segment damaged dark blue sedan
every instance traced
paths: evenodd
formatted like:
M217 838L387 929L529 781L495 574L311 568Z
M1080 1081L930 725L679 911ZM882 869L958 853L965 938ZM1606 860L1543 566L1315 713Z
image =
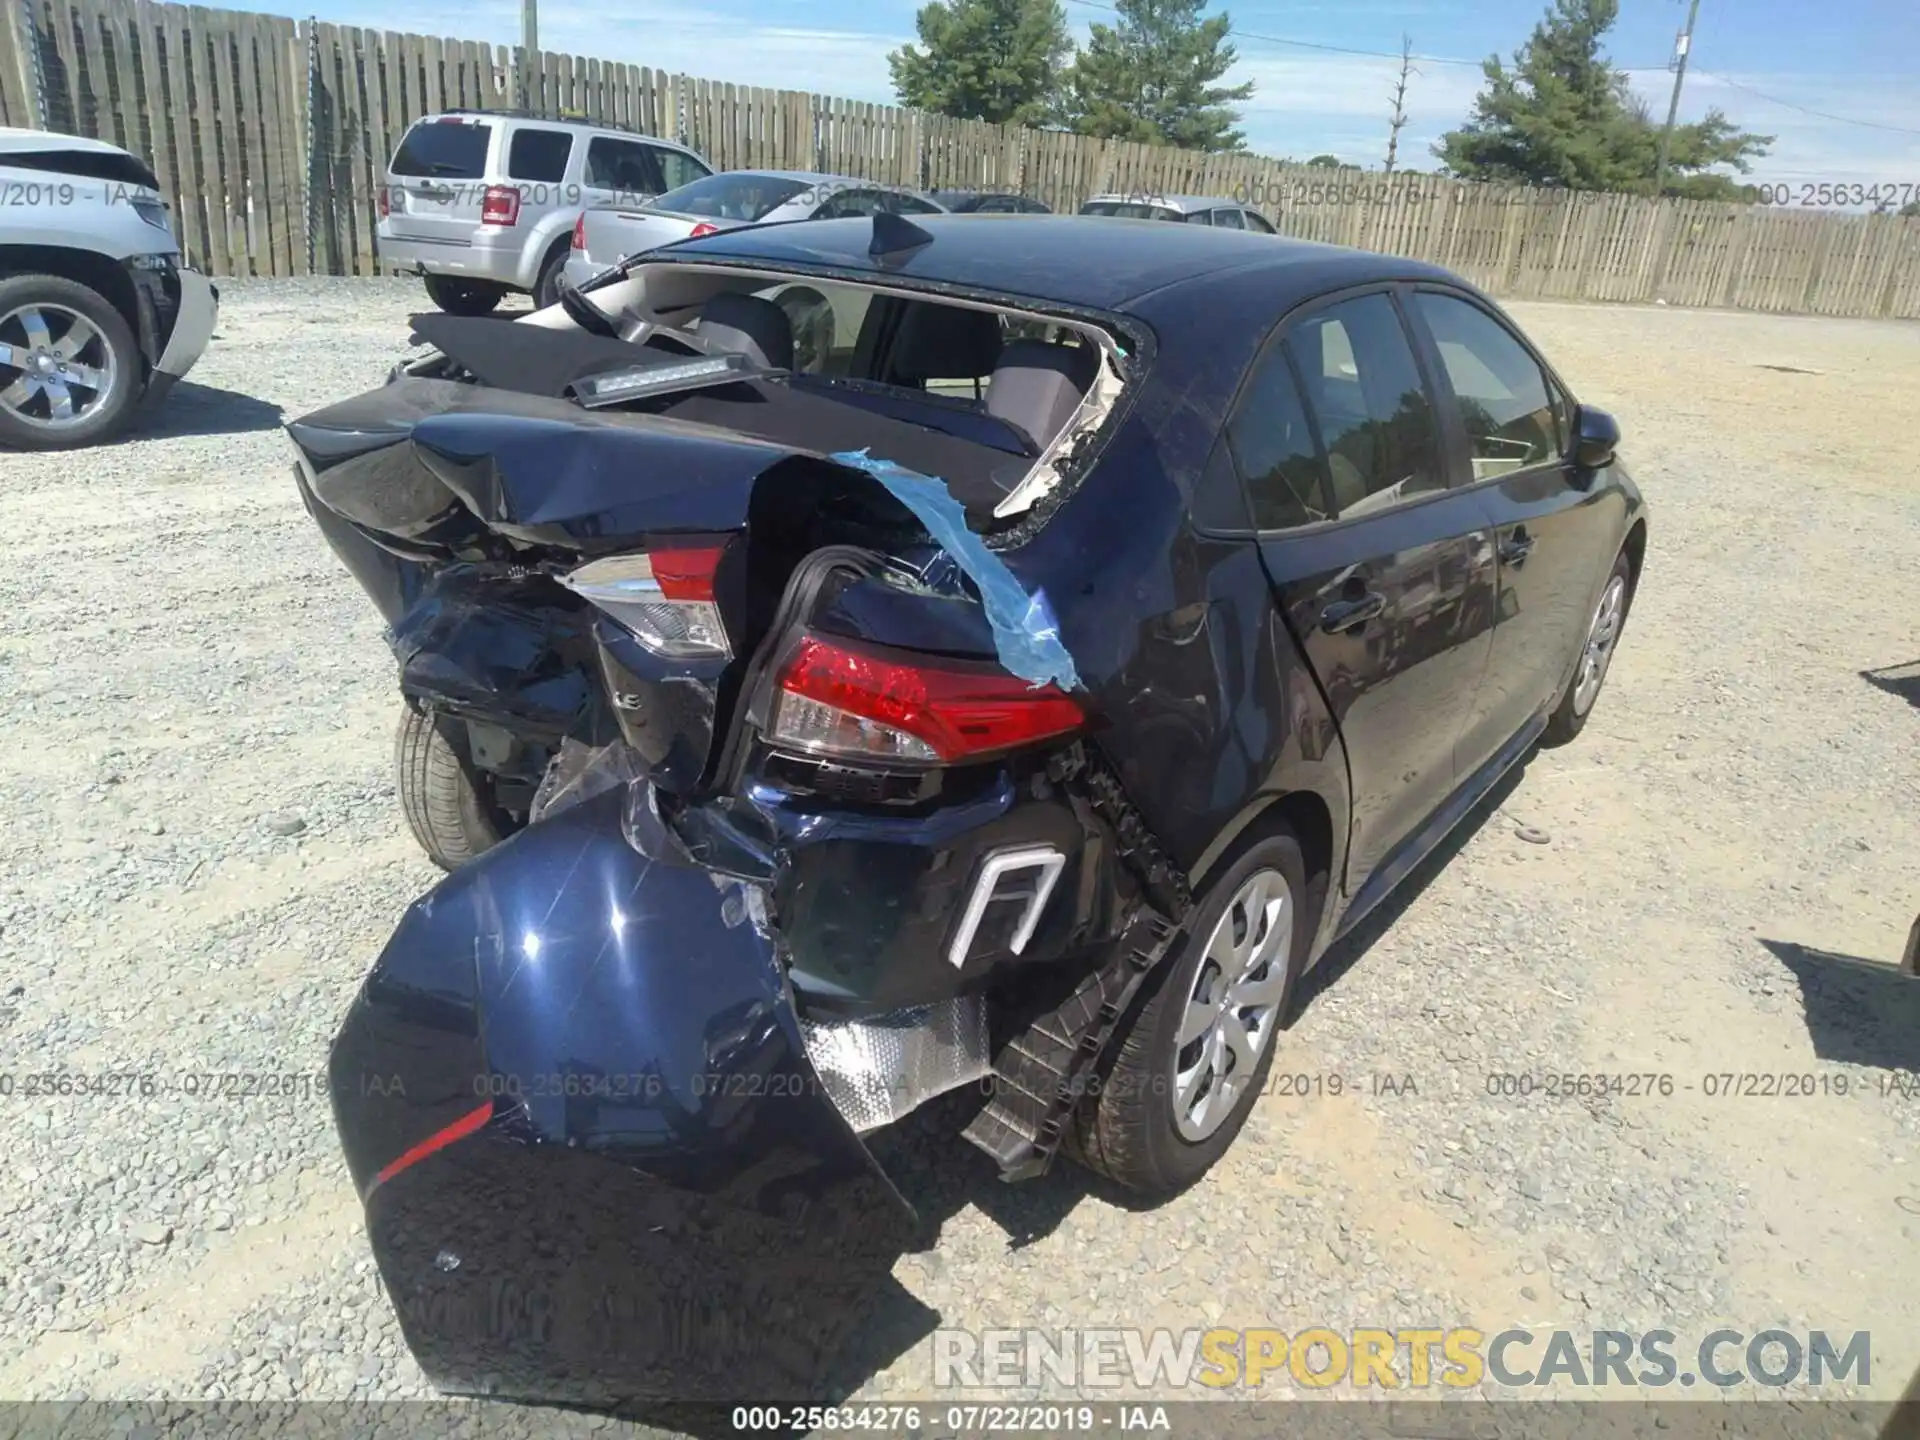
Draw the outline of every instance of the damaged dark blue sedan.
M453 873L410 909L341 1027L331 1058L334 1112L386 1287L419 1363L444 1389L591 1404L806 1394L905 1245L916 1219L862 1139L939 1092L977 1087L965 1135L1016 1180L1066 1154L1145 1194L1195 1182L1230 1144L1258 1095L1298 979L1533 747L1577 736L1595 705L1642 569L1647 525L1607 414L1580 403L1495 304L1441 269L1382 256L1226 231L1069 217L881 216L733 231L642 255L522 321L418 316L428 352L371 393L295 421L299 485L315 522L385 615L401 672L400 793L415 835Z

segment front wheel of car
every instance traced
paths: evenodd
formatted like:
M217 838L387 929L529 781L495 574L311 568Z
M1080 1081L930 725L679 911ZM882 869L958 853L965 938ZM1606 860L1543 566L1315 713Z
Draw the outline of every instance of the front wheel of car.
M395 743L396 783L403 811L416 841L437 864L451 872L498 844L511 827L510 819L498 809L489 777L470 764L449 720L409 708L403 712Z
M1618 556L1594 610L1571 679L1547 725L1541 742L1548 747L1567 744L1582 732L1604 683L1631 604L1633 585L1632 565L1625 552Z
M506 287L493 282L471 280L439 275L427 275L424 282L427 294L437 308L446 313L463 316L484 316L495 310L506 296Z
M0 443L23 449L60 450L98 443L116 435L127 423L146 384L143 358L130 326L111 302L95 290L60 276L28 273L0 281Z
M1176 952L1148 981L1152 989L1124 1022L1117 1049L1095 1095L1077 1118L1077 1154L1089 1165L1127 1188L1149 1195L1169 1195L1193 1183L1218 1160L1235 1138L1262 1090L1297 969L1310 941L1312 924L1302 852L1293 835L1282 832L1254 844L1201 895Z

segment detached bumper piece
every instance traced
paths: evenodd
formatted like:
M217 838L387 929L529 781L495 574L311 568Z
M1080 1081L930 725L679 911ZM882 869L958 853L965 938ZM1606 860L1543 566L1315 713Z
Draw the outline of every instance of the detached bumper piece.
M1086 1094L1091 1071L1146 976L1165 957L1180 931L1152 906L1142 905L1105 964L1084 978L1063 1002L1035 1019L1000 1048L993 1061L994 1094L963 1134L998 1163L1003 1181L1015 1182L1037 1177L1048 1170L1075 1109Z
M414 1357L441 1390L610 1408L662 1402L812 1398L914 1235L915 1217L857 1138L812 1061L753 888L691 863L639 784L600 793L530 828L445 880L409 910L338 1033L329 1065L336 1124L364 1205L374 1255Z

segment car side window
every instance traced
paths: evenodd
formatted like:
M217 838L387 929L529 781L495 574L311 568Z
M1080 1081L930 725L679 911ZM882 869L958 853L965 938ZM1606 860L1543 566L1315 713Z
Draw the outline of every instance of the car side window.
M1213 212L1213 222L1216 227L1222 228L1245 229L1240 210L1231 208L1221 208Z
M601 136L590 139L586 161L585 182L588 186L635 195L657 195L665 189L664 180L655 162L655 147Z
M1276 233L1274 227L1262 216L1257 212L1250 210L1243 212L1248 229L1261 233L1271 235Z
M847 189L835 194L816 209L809 218L820 219L870 216L883 208L881 192L869 189Z
M895 214L916 215L941 213L939 207L917 196L901 192L883 192L880 199L880 208Z
M1333 518L1325 463L1314 437L1285 347L1275 344L1258 359L1226 428L1227 444L1246 489L1255 529L1284 529Z
M1212 226L1214 222L1212 213L1204 210L1188 213L1185 217L1187 223L1206 226Z
M574 137L569 132L522 126L514 131L509 149L508 174L510 179L546 183L557 183L564 179Z
M1390 296L1377 293L1339 302L1291 326L1287 338L1326 452L1331 507L1341 518L1382 510L1408 498L1446 488L1434 414L1406 331Z
M1433 292L1416 292L1415 304L1431 332L1464 420L1474 479L1481 480L1557 459L1562 452L1559 417L1544 372L1518 340L1487 312L1464 300Z
M654 161L659 168L665 190L673 190L707 177L713 172L707 167L683 152L658 146L648 146Z

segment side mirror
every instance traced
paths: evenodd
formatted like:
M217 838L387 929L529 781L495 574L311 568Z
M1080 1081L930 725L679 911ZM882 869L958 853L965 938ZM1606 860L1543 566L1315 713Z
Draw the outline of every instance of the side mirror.
M1609 413L1588 405L1577 405L1573 421L1573 461L1579 467L1590 471L1603 468L1613 461L1620 439L1620 429L1617 422Z

